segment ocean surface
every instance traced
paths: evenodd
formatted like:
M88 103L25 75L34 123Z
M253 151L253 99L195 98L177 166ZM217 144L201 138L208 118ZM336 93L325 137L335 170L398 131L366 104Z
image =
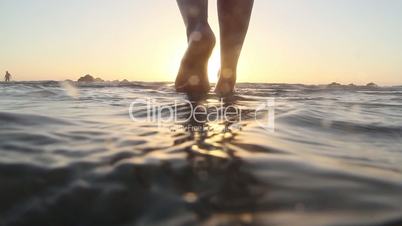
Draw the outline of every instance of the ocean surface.
M113 83L75 84L48 81L44 82L30 82L0 83L0 226L99 226L108 225L119 226L146 225L175 226L186 225L225 226L246 225L301 226L402 226L402 87L387 87L317 86L274 84L239 84L235 95L222 101L212 93L202 98L191 98L175 92L171 83ZM194 112L203 113L203 109L208 113L217 113L206 120L188 118ZM170 118L169 108L174 109L175 117ZM152 108L143 100L152 100ZM199 114L201 119L205 119L205 115Z

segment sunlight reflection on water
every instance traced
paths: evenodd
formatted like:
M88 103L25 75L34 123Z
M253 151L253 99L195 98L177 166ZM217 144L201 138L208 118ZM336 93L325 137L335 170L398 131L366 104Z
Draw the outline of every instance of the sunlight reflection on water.
M242 109L244 118L239 125L233 126L235 121L222 120L203 122L192 120L182 123L166 122L164 128L150 122L133 122L128 115L129 104L136 98L152 97L164 104L172 104L175 99L187 99L185 95L175 93L171 85L160 83L100 84L75 85L50 83L34 83L0 84L0 212L0 225L237 225L382 225L386 222L397 226L402 215L402 152L402 100L400 91L387 89L368 92L357 90L334 90L317 87L295 85L239 84L237 95L225 101L226 106L232 104ZM275 133L266 132L254 119L255 107L269 97L275 97ZM192 102L193 106L207 106L210 111L220 102L215 95L209 94L206 99ZM183 105L178 110L178 117L186 118L191 112L189 106ZM134 109L137 116L145 115L143 105Z

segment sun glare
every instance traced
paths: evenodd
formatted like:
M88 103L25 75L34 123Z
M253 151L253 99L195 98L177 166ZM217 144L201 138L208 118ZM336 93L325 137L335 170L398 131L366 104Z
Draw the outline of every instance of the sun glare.
M220 68L220 56L219 51L215 50L212 55L209 61L208 68L208 73L209 81L213 83L216 83L218 78L218 72Z
M174 81L180 66L180 62L183 55L183 53L182 48L172 48L170 56L170 60L167 62L166 67L168 69L168 73L170 78L170 80ZM220 56L219 51L215 50L209 60L208 65L208 77L210 82L215 83L217 82L218 78L218 72L220 68Z

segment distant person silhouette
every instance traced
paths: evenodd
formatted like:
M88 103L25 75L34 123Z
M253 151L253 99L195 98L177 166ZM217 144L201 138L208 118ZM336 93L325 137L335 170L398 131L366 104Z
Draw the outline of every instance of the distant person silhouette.
M6 70L5 78L5 82L9 82L11 79L11 74L7 71Z
M208 0L177 0L187 31L187 35L188 47L181 62L180 68L176 79L175 86L177 91L191 93L203 93L208 92L210 88L207 73L208 61L210 57L216 41L214 34L208 22ZM247 32L253 6L254 0L218 0L218 13L220 30L221 54L221 68L219 74L219 79L215 89L216 93L221 96L225 96L232 93L236 82L237 70L237 66L240 54Z

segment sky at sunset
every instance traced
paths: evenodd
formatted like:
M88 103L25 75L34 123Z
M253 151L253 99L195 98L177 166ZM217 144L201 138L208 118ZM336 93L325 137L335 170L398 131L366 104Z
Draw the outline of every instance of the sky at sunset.
M0 72L2 76L7 69L18 80L54 80L75 79L87 73L108 80L122 79L148 81L174 81L180 59L186 48L185 29L175 0L0 0ZM364 84L370 82L386 85L402 85L402 0L256 0L249 31L240 62L238 76L240 82L275 82L321 84L333 82ZM214 82L219 66L219 45L210 60L210 79ZM210 0L210 22L217 36L219 32L217 24L216 0Z

